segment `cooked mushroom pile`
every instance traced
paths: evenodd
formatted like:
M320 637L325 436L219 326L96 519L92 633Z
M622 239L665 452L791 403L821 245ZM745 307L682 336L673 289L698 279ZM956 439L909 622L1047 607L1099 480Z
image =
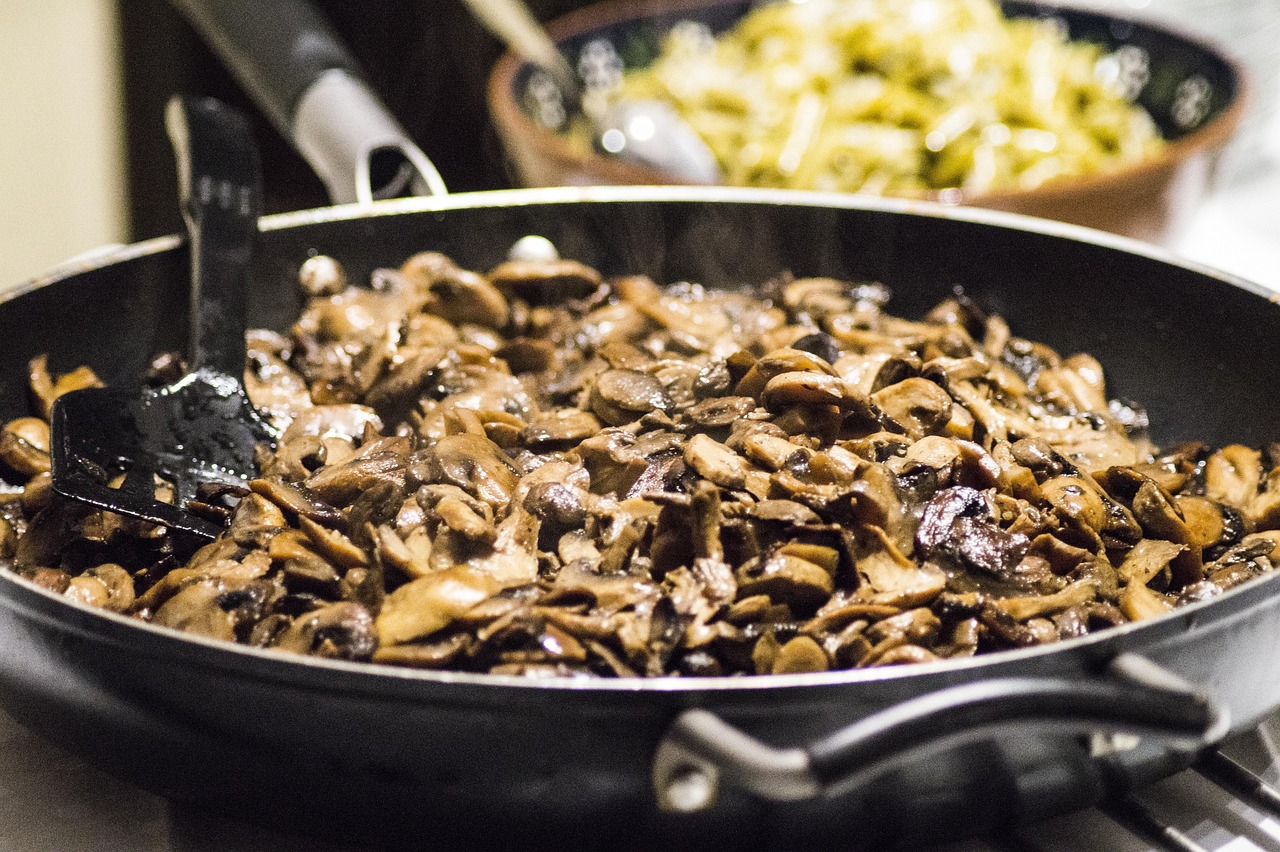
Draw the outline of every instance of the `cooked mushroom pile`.
M916 322L885 313L886 288L823 278L779 278L752 294L710 291L686 282L664 287L644 276L611 278L522 241L524 255L482 275L429 251L374 275L370 287L349 286L337 260L314 256L299 272L309 305L287 336L260 330L249 335L249 395L283 430L277 447L261 451L260 476L243 487L207 487L190 509L226 523L222 537L192 553L167 530L62 501L50 491L47 413L56 395L98 381L87 369L56 378L34 360L31 384L39 415L11 421L0 434L0 459L27 482L5 500L0 552L22 575L70 598L189 633L289 652L405 666L525 675L627 676L773 674L923 662L1060 641L1199 602L1271 569L1280 543L1280 447L1150 446L1142 409L1108 399L1099 363L1020 338L958 292ZM152 367L155 382L169 381L183 364L167 355Z

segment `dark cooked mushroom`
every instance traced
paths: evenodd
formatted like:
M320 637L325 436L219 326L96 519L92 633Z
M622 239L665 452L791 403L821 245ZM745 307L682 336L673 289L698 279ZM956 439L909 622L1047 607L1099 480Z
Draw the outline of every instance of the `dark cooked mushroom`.
M343 602L322 607L304 615L296 617L291 625L276 637L273 647L283 651L346 660L367 660L371 658L376 647L373 618L365 607L357 603Z
M577 261L557 258L533 260L509 260L488 272L488 281L532 305L557 304L565 300L584 297L600 286L602 279L597 271Z
M7 422L0 431L0 459L17 473L29 478L48 471L50 467L50 432L48 424L43 420L33 417L23 417Z
M615 426L621 426L631 422L652 411L664 411L671 407L671 401L661 383L651 374L629 369L611 369L600 374L591 389L590 402L592 412L605 423Z

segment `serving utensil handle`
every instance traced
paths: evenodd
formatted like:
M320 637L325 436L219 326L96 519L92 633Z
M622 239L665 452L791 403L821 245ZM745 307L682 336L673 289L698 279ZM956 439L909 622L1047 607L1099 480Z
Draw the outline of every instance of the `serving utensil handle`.
M369 203L376 199L415 194L445 194L447 189L434 166L391 115L363 77L361 69L320 11L308 0L171 0L232 72L257 103L324 182L333 203Z
M804 747L781 749L768 746L706 710L692 708L675 718L655 753L652 775L659 806L668 811L695 812L711 806L722 783L734 786L775 801L795 801L854 789L903 764L1017 728L1045 731L1059 737L1076 735L1151 738L1174 750L1197 751L1219 742L1229 731L1229 713L1224 706L1145 658L1123 653L1108 666L1108 677L1085 681L1053 678L1005 678L980 681L933 692L878 712Z
M212 371L239 386L245 367L245 316L253 251L261 205L260 157L247 121L239 112L213 99L174 97L167 104L165 123L177 160L180 207L188 229L191 270L188 359L192 371Z

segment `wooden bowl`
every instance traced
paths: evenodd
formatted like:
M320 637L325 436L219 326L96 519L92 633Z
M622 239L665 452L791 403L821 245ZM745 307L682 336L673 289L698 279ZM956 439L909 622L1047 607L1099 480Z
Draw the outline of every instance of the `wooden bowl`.
M971 193L953 189L927 194L931 200L1004 210L1088 226L1167 245L1174 242L1208 188L1216 160L1245 113L1247 83L1242 68L1214 48L1187 35L1145 22L1060 5L1009 1L1001 4L1008 16L1053 18L1065 26L1070 38L1097 42L1120 59L1135 100L1151 114L1167 143L1155 156L1115 171L1058 179L1034 189ZM495 66L489 78L488 99L493 120L519 180L526 186L650 184L680 183L670 175L597 153L585 152L554 130L556 102L536 86L534 68L508 52ZM608 0L559 18L547 27L562 50L576 66L585 50L611 52L630 68L651 62L665 33L682 21L700 22L715 33L723 32L751 10L753 3L737 0Z

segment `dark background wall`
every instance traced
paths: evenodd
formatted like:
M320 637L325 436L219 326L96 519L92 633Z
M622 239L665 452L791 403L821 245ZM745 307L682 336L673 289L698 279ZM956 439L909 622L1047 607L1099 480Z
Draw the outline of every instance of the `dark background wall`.
M435 163L452 191L487 189L513 185L484 105L485 78L503 48L475 23L460 0L315 0L347 43L391 111ZM118 0L122 38L131 237L136 240L182 230L177 211L173 161L163 127L163 105L174 92L217 96L244 108L254 120L262 149L267 212L277 212L319 206L328 203L320 182L245 95L182 18L163 0ZM545 20L587 4L586 0L529 0L536 15Z

